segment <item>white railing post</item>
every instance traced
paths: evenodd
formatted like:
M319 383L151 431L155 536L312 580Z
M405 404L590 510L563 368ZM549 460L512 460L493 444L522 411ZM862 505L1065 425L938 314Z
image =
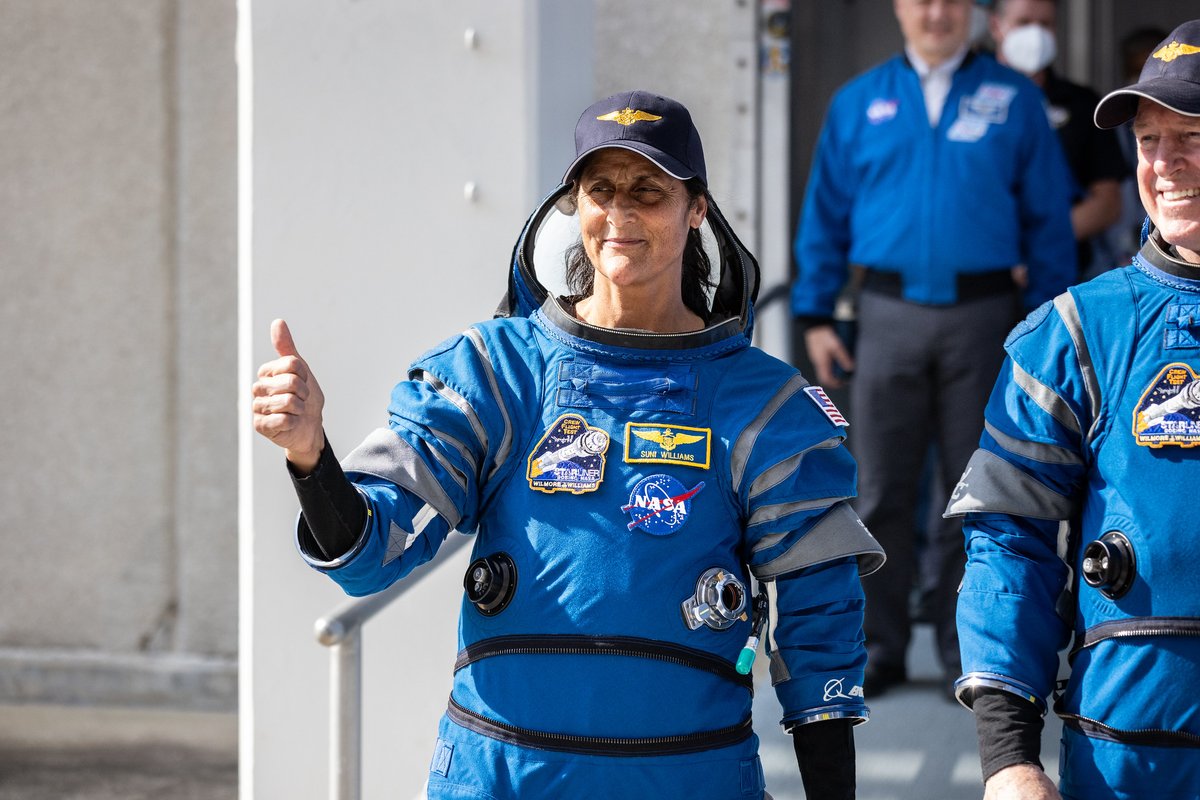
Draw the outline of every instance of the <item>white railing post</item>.
M361 800L362 676L362 626L380 611L414 586L433 569L431 563L417 568L406 578L380 592L348 603L331 613L318 619L314 626L318 643L331 648L330 703L330 800ZM472 538L465 535L456 535L452 532L441 546L436 564L445 563Z
M361 769L362 663L361 659L362 627L357 627L332 648L330 698L331 727L336 731L331 738L330 755L330 795L333 800L361 800Z

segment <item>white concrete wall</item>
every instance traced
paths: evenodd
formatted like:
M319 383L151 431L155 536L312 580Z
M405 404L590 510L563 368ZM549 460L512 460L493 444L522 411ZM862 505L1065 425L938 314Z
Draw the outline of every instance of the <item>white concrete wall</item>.
M172 703L230 707L235 689L237 587L232 565L236 550L235 367L235 78L233 2L1 0L0 21L0 272L0 374L5 375L5 422L1 425L0 536L12 557L0 561L0 700Z
M505 290L510 252L526 216L570 157L574 119L590 99L590 10L539 12L539 2L497 4L488 0L452 4L253 0L242 5L242 252L241 399L246 407L255 366L273 356L267 331L271 318L285 317L327 397L326 430L331 443L343 456L374 428L385 424L388 392L419 353L491 313ZM312 797L324 792L327 775L329 653L313 640L313 621L346 600L332 582L302 565L291 539L296 505L279 450L250 431L248 410L242 436L241 766L243 798ZM438 716L446 708L466 551L376 618L365 629L364 797L410 797L419 790L428 767ZM476 185L476 200L464 199L467 183ZM473 50L464 44L468 29L477 35Z

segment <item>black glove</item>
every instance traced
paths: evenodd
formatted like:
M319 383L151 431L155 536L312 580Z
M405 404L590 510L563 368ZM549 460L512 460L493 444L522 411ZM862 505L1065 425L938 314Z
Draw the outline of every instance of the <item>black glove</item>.
M1040 760L1040 745L1044 720L1038 708L1032 703L1013 694L997 690L982 690L971 705L975 715L983 777L985 781L1002 768L1016 764L1029 763L1042 767Z
M367 522L367 508L364 500L346 476L326 439L316 467L309 475L300 477L290 463L286 463L302 510L300 533L302 547L312 555L321 554L326 561L331 561L347 553L354 547Z
M856 789L855 754L852 719L837 719L796 726L790 730L802 780L808 800L854 800Z

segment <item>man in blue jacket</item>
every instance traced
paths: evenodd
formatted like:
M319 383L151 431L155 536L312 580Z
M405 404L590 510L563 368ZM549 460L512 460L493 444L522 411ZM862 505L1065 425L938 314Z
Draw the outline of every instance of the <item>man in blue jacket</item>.
M1129 265L1072 288L1030 315L1006 341L1008 357L987 407L984 433L946 512L963 517L968 561L958 606L964 674L956 685L959 698L975 712L988 800L1130 800L1193 800L1200 795L1200 585L1196 567L1200 554L1193 494L1200 483L1200 128L1200 19L1179 26L1149 57L1137 83L1107 95L1095 110L1096 125L1111 129L1132 119L1138 151L1137 182L1148 220L1142 248ZM1043 716L1051 691L1063 728L1057 790L1038 762ZM1070 642L1070 675L1055 691L1060 650Z
M794 249L799 270L793 293L793 311L806 328L805 343L819 383L838 387L834 366L851 372L852 446L860 465L859 514L890 555L888 567L866 581L867 696L907 680L906 656L910 635L909 597L915 573L914 533L922 467L931 443L936 443L941 468L939 478L948 495L975 447L987 395L1003 356L1001 344L1024 306L1031 309L1062 291L1076 276L1076 257L1070 219L1071 178L1058 142L1049 125L1038 88L1026 78L968 47L971 0L895 0L894 9L905 40L904 52L847 83L833 98L818 142ZM933 606L939 655L949 679L960 672L954 625L954 597L964 561L958 531L947 524L931 534L940 579ZM853 357L832 326L834 305L854 266L861 279L857 351Z

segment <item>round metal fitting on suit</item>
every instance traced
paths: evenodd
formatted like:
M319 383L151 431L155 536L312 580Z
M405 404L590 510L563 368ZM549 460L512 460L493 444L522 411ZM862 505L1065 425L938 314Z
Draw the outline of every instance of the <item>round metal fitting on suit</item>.
M685 622L690 629L695 630L705 625L714 630L723 630L746 618L747 594L745 587L737 577L722 568L713 567L705 571L697 581L695 593L680 605Z
M1132 585L1136 574L1136 561L1133 547L1128 538L1121 531L1109 531L1100 538L1088 544L1084 550L1081 572L1085 582L1090 586L1098 589L1108 598L1117 599L1126 594Z
M468 567L463 584L468 599L484 616L493 616L504 610L514 597L517 581L517 572L515 563L506 553L500 552L474 560Z

